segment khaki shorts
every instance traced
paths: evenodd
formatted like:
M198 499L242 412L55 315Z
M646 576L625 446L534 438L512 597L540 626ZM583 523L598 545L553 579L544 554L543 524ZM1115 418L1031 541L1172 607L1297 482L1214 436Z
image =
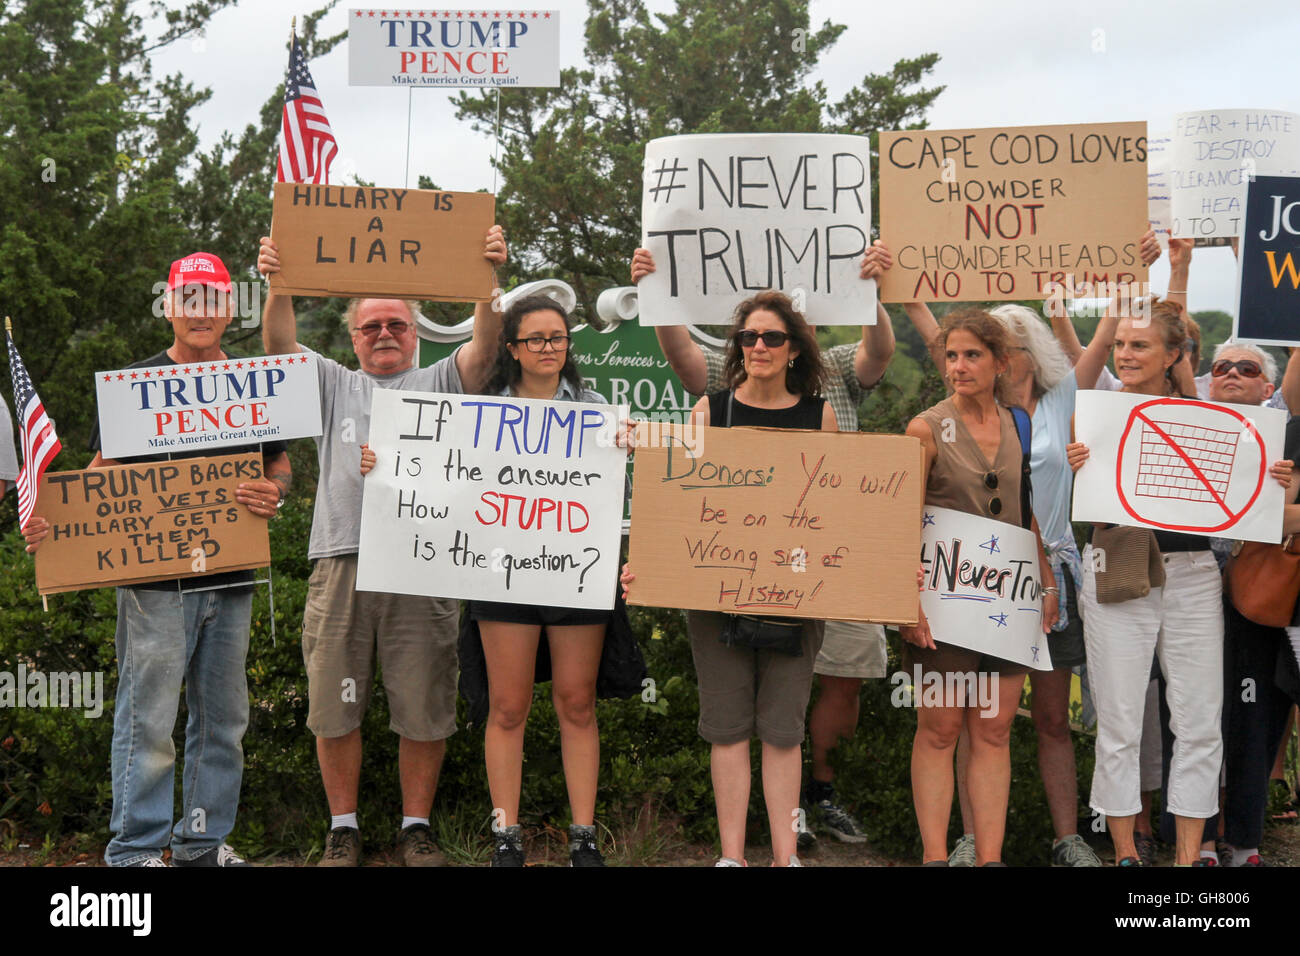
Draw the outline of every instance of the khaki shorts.
M814 672L819 675L852 678L885 678L887 669L887 658L884 627L876 623L827 621L825 627L825 637L814 666Z
M308 679L309 707L307 726L319 738L341 737L360 727L371 694L376 646L390 711L390 728L402 737L418 741L444 740L455 732L458 665L457 647L459 602L446 599L355 590L357 559L356 554L317 559L309 580L301 643Z
M822 640L823 621L805 623L801 657L794 657L777 652L725 645L718 641L725 617L716 612L688 611L688 625L699 690L700 705L699 734L713 744L731 744L757 737L776 747L799 746L803 743L805 719L812 687L813 663Z

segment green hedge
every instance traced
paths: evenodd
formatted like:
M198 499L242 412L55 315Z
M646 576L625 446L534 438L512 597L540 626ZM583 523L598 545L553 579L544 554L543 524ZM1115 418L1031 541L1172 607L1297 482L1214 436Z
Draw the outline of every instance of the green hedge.
M114 686L114 592L110 589L54 596L47 614L34 590L32 566L15 531L0 540L0 670L87 671L104 671L106 706L97 720L63 709L0 709L0 821L0 836L85 834L88 840L107 841L111 798L109 764ZM312 502L291 499L273 525L275 639L272 643L267 588L256 590L248 665L251 705L242 800L234 843L254 856L277 852L312 853L322 845L329 820L311 735L306 727L307 693L299 640L309 566L304 556ZM707 745L697 737L697 694L683 614L677 610L633 608L631 613L657 692L654 700L601 701L598 706L602 751L598 820L617 831L647 830L646 814L681 841L716 841ZM875 849L910 860L920 853L909 782L910 747L916 719L911 709L891 707L888 681L865 683L859 733L835 754L840 795L859 812ZM562 827L569 821L557 726L547 684L538 686L526 736L521 818L526 825ZM486 843L490 816L481 727L451 737L439 789L440 826L451 827L467 846ZM1043 863L1052 832L1037 771L1032 724L1018 719L1013 734L1013 784L1005 857L1011 863ZM400 815L396 737L388 729L387 699L377 685L363 728L364 750L360 816L366 833L386 833L396 827ZM751 844L765 841L766 820L757 784L750 813ZM1079 742L1080 780L1091 779L1091 748L1086 739ZM176 732L178 754L183 752L184 700Z

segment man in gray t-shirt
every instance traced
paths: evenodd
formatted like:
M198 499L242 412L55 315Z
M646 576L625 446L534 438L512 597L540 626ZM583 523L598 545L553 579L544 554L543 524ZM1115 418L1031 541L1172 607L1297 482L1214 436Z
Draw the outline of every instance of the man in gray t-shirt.
M4 495L10 487L15 484L19 471L19 467L14 440L13 421L6 402L0 398L0 496Z
M418 344L413 303L395 299L353 299L345 316L360 369L356 371L317 355L323 433L317 440L320 473L309 546L313 566L303 624L303 652L308 678L308 728L313 732L332 821L321 866L352 866L360 863L361 841L356 817L362 753L361 727L378 654L391 713L390 728L399 735L399 771L403 805L398 850L406 866L437 866L446 862L433 841L428 824L447 738L455 731L458 602L437 598L355 591L362 497L360 446L368 440L371 397L375 388L476 393L485 383L498 351L502 318L489 301L476 305L472 339L450 356L425 369L414 366ZM268 355L304 351L297 341L292 298L270 292L263 314L263 342ZM503 234L495 225L485 240L484 257L499 267L507 256ZM262 238L258 266L264 275L279 271L278 251L270 238Z

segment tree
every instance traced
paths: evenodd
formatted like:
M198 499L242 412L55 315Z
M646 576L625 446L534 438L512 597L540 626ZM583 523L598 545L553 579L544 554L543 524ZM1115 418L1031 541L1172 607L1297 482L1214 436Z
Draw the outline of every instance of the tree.
M30 0L0 7L0 313L14 316L16 342L65 444L55 468L73 468L87 463L96 405L87 399L93 371L121 366L168 345L171 336L161 317L156 288L175 257L198 247L221 254L236 279L252 279L258 236L267 225L283 88L271 91L257 118L237 140L229 134L203 155L189 113L209 96L175 75L155 80L149 58L157 49L197 34L214 14L236 0L195 0L178 9L126 0L89 4L81 0ZM333 3L305 18L301 35L311 55L321 55L343 38L316 39L316 24ZM0 505L0 527L12 524L12 509Z
M651 15L642 0L591 0L586 30L586 68L564 70L560 87L500 90L501 171L498 216L511 240L511 271L534 277L549 273L571 283L590 316L600 290L627 281L627 265L640 233L641 173L645 142L662 135L715 132L871 132L878 130L924 125L924 112L944 87L923 88L919 85L938 60L937 53L898 62L888 74L869 74L838 103L829 104L823 84L808 81L819 60L846 28L829 22L811 30L806 0L679 0L672 13ZM458 96L458 116L487 133L496 129L497 94L491 91Z

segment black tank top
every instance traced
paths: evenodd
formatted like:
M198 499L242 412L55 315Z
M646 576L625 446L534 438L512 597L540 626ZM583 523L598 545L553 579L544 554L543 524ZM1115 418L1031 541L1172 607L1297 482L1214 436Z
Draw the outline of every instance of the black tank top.
M804 396L793 406L780 409L764 409L747 405L736 399L731 400L730 427L755 426L795 429L821 430L825 398ZM728 427L728 403L733 394L729 389L708 395L711 427Z

